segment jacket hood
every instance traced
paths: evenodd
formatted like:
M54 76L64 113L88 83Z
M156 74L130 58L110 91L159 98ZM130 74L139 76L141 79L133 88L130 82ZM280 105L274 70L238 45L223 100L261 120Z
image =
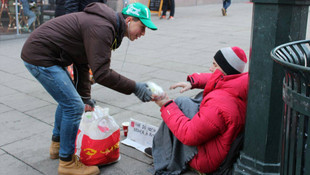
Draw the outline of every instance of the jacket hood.
M110 21L111 22L116 24L116 20L115 11L106 5L102 3L91 3L85 7L84 12L92 14L95 14L104 18Z
M124 36L125 31L126 29L126 25L125 21L123 17L120 13L115 12L112 8L108 7L106 4L100 3L95 3L97 2L89 4L85 7L84 12L91 14L97 15L109 21L114 26L116 34L117 44L116 48L118 48L120 45Z

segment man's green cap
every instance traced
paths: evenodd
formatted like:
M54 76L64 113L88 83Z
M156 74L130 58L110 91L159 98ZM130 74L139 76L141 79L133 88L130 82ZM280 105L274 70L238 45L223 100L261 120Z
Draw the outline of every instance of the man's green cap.
M139 18L142 23L147 27L153 30L157 30L157 28L151 20L151 14L149 8L142 4L138 2L130 4L122 10L122 12L123 14Z

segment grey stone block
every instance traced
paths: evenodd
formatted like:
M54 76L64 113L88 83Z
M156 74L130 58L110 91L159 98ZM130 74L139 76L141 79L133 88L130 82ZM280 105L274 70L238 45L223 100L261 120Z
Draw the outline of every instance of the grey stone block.
M44 106L49 105L49 103L45 101L38 99L22 93L18 92L18 93L12 95L4 96L0 97L0 101L4 103L8 106L18 111L22 111L23 112L31 110Z
M1 174L4 175L9 175L25 174L38 175L42 175L42 173L34 169L30 166L26 164L22 161L10 155L6 154L2 154L0 155L1 169Z
M31 110L25 112L25 113L33 118L34 118L42 122L44 122L50 125L54 125L55 115L56 110L57 106L58 105L51 104L46 106L45 106Z
M53 160L49 158L49 148L51 141L51 135L52 131L50 127L49 129L42 132L41 133L38 129L37 133L25 138L20 140L19 142L15 142L4 146L1 148L3 149L11 155L23 161L23 163L29 166L41 174L46 174L50 175L57 174L58 162L60 161L56 160ZM18 171L15 170L13 174L18 174ZM30 173L20 173L23 174L32 174Z
M10 112L2 113L0 115L0 125L3 127L0 127L0 146L2 145L9 144L14 142L18 142L26 138L51 129L52 127L42 122L17 111L8 111Z
M4 104L0 104L0 113L3 113L14 110L14 109L9 107Z

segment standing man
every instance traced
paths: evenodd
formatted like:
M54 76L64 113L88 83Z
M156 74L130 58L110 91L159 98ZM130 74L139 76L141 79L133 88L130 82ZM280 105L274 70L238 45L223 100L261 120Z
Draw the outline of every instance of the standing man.
M147 27L153 30L158 30L151 20L150 11L146 6L140 3L131 4L123 9L122 13L118 13L102 3L91 3L82 12L65 15L55 18L43 24L32 33L24 44L21 55L25 65L29 71L42 85L51 96L56 100L58 104L55 115L55 120L50 151L50 157L53 159L60 158L58 170L58 173L64 175L91 175L100 173L98 166L85 166L74 156L75 140L79 125L84 109L84 103L90 99L90 91L89 66L93 72L94 79L97 83L124 94L129 94L134 93L141 101L146 102L152 100L152 94L145 83L138 83L121 75L110 68L111 58L111 51L119 47L122 41L123 37L128 37L129 40L133 41L145 35L145 28ZM79 87L74 86L65 68L73 63L77 66Z

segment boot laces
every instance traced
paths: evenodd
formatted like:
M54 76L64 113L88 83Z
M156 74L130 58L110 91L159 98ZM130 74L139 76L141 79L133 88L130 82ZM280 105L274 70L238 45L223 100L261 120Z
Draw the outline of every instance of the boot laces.
M75 165L79 168L87 166L85 165L81 162L80 162L78 157L75 155Z

